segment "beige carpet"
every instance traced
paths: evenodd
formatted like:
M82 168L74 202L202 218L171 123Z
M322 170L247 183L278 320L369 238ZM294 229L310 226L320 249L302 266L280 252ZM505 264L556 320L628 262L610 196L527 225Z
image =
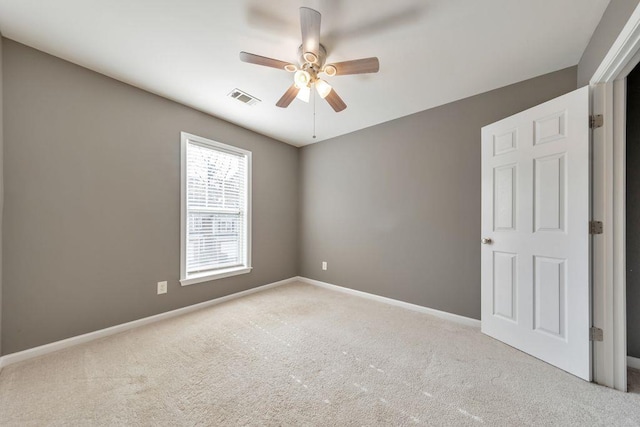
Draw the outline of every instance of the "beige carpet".
M640 425L640 394L618 392L583 381L487 337L475 329L402 309L302 284L294 283L5 368L0 375L0 426L51 425L325 425L330 426L393 425L547 425L568 426L612 425L631 426Z

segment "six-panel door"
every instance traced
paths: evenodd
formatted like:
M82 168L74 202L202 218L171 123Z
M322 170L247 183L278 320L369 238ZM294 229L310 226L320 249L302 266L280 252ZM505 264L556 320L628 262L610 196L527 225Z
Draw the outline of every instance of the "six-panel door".
M588 91L586 87L482 128L482 238L491 239L491 244L482 244L482 331L487 334L586 380L591 380L589 253L589 158Z

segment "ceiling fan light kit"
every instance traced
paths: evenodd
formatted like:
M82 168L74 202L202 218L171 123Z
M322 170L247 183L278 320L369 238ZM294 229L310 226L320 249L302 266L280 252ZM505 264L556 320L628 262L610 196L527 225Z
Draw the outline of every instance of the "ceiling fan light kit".
M321 98L325 99L327 95L331 92L332 88L325 80L318 78L315 83L315 86L317 91Z
M310 83L312 82L310 73L304 70L299 70L295 72L294 77L294 83L300 90L304 87L309 87Z
M327 53L325 48L320 42L320 31L321 15L318 11L301 6L300 13L302 43L298 50L299 66L295 64L245 52L240 52L240 60L248 63L282 69L294 73L294 82L275 105L286 109L295 98L300 99L305 102L309 101L311 86L315 86L317 93L337 112L344 110L346 105L329 83L317 76L321 73L330 76L369 73L375 73L379 71L379 61L377 57L367 58L336 63L325 64Z
M297 98L305 102L306 103L308 103L310 98L310 94L311 90L308 86L306 86L301 88L296 96L296 98Z

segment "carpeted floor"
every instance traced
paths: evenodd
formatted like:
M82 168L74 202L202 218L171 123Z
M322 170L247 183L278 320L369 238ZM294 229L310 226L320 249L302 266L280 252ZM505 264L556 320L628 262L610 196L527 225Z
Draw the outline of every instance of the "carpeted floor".
M640 394L622 393L583 381L481 334L479 330L418 313L300 283L294 283L4 368L0 375L0 426L59 425L319 425L336 426L389 425L538 425L543 426L640 425Z

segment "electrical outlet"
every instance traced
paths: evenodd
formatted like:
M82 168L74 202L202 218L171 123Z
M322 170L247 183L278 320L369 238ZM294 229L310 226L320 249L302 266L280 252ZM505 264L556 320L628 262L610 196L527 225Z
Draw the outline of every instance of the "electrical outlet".
M157 285L157 293L158 295L167 293L167 281L162 281L164 282L158 282Z
M327 268L327 262L323 261L322 264L322 270L327 270L328 266Z

